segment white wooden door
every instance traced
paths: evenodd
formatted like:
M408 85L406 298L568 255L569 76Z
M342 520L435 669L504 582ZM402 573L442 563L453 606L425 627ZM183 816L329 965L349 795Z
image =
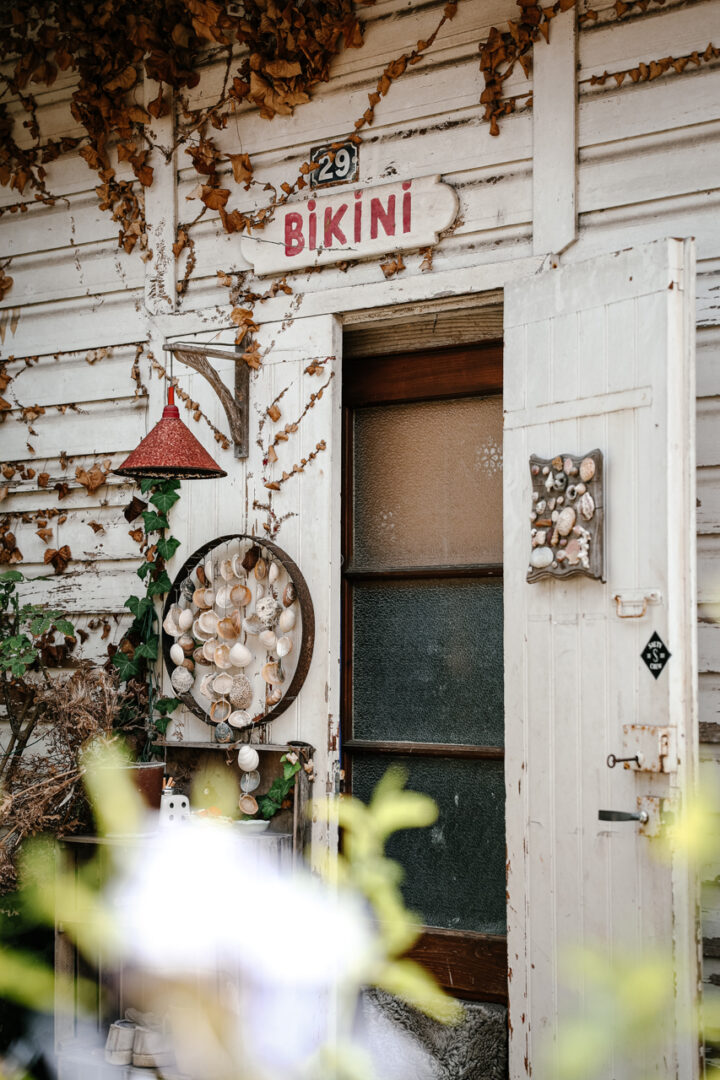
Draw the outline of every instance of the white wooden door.
M559 1025L588 1008L588 1020L607 1023L592 1013L590 987L579 993L564 965L573 947L597 948L612 957L672 955L675 974L675 1016L653 1039L638 1073L620 1044L601 1075L609 1080L657 1077L690 1080L697 1075L697 1043L681 1016L697 997L698 961L694 876L679 852L665 862L655 856L662 841L638 821L600 821L599 810L638 811L638 797L657 796L677 812L694 781L697 737L695 693L694 362L694 257L692 241L667 240L542 273L507 289L505 316L505 391L504 502L506 759L508 858L508 938L512 1077L555 1078L553 1056ZM581 454L598 447L605 465L605 582L583 577L527 583L531 502L530 455ZM655 631L672 655L656 680L639 654ZM658 727L667 727L671 751L663 773L648 771ZM607 767L607 755L630 756L633 738L645 739L645 768ZM624 617L641 611L644 594L655 594L642 617ZM649 729L624 734L623 724Z

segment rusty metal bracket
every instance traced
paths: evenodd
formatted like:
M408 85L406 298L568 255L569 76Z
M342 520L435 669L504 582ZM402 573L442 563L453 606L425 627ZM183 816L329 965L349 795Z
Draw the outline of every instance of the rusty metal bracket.
M237 347L224 349L208 347L200 344L179 342L163 346L164 350L173 354L178 360L199 373L210 383L219 398L227 417L236 459L246 459L249 452L249 368L241 359L241 349ZM235 360L234 392L228 388L207 357Z

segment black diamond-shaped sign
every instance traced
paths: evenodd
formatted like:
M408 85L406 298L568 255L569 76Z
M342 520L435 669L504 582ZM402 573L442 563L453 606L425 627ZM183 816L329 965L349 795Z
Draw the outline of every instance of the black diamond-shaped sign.
M671 655L669 651L657 633L653 634L640 655L655 679L659 677Z

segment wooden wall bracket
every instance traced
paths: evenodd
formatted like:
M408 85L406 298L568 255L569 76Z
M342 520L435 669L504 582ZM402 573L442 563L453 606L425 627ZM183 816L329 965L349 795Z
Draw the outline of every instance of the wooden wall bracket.
M208 347L198 344L181 342L162 346L165 350L172 353L175 358L199 373L209 382L218 396L226 414L234 447L235 458L246 459L249 451L249 366L241 360L241 350L237 347L231 350ZM234 394L225 384L218 373L209 361L209 357L235 360L235 377Z

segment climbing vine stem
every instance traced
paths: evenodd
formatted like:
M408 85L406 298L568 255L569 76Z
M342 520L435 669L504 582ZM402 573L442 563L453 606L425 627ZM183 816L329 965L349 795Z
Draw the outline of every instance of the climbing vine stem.
M140 492L149 496L149 504L142 514L145 537L143 545L144 560L136 573L145 586L145 596L131 595L124 604L133 616L133 621L111 659L127 689L125 704L126 720L146 709L148 743L145 750L146 757L151 753L153 737L165 735L171 713L181 704L178 698L161 696L155 667L160 651L160 627L155 602L169 591L171 584L165 565L180 545L180 540L166 533L169 529L168 512L179 499L180 480L145 478L140 481Z

